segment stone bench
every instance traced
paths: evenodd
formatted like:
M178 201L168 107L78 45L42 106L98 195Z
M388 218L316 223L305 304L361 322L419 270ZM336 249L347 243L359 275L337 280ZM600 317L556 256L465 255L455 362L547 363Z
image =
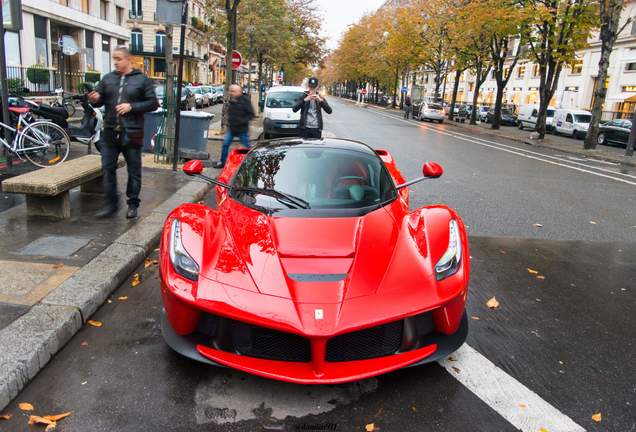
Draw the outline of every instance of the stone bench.
M103 176L100 155L87 155L75 159L69 160L55 166L44 168L4 180L2 184L2 191L8 193L20 193L26 195L27 215L32 216L45 216L63 219L71 217L70 204L70 190L80 185L81 192L94 193L101 193ZM123 167L126 162L122 159L118 159L118 168Z

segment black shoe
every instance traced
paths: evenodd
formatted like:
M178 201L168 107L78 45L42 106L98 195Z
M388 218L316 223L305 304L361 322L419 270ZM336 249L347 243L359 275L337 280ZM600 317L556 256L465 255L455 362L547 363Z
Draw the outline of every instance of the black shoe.
M215 162L213 166L214 168L221 169L224 167L224 163L220 161L216 162Z
M114 215L118 210L118 206L116 205L107 205L104 209L97 213L96 217L99 219L103 219L108 218Z
M126 214L126 218L131 219L137 218L138 214L138 208L133 206L129 206Z

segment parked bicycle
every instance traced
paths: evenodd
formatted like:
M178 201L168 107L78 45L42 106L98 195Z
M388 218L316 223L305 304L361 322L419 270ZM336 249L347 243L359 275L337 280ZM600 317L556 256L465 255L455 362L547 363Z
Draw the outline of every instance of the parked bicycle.
M17 117L15 128L0 121L0 126L4 131L4 138L0 137L0 143L21 160L25 158L33 164L39 167L47 167L60 164L67 158L70 148L70 140L63 128L49 121L38 121L29 123L26 118L30 115L28 107L15 107L9 107L9 111ZM5 138L12 134L13 138L10 144Z
M58 99L54 101L50 104L53 108L58 108L62 107L65 108L68 114L67 118L68 117L73 117L77 109L78 101L73 97L77 95L69 94L65 95L63 90L59 89L54 91Z

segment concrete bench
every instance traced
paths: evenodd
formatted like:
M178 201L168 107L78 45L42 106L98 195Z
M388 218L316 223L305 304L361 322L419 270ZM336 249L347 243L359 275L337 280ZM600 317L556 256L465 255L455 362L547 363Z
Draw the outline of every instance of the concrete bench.
M63 219L71 217L70 204L70 190L80 185L81 192L94 193L101 193L103 176L100 155L87 155L75 159L69 160L55 166L40 169L2 181L2 191L8 193L21 193L26 195L27 215L32 216L45 216ZM126 162L122 159L118 159L118 168L122 167Z

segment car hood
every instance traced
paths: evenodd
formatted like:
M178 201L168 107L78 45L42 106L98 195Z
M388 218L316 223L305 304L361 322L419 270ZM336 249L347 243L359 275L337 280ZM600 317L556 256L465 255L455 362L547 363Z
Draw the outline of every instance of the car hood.
M269 108L266 108L266 118L271 120L288 121L300 121L300 111L294 113L291 108L277 108L273 109Z
M413 279L419 284L434 283L431 266L415 263L423 255L414 247L407 229L400 229L393 216L384 207L359 217L331 218L294 218L270 216L242 206L241 211L221 210L216 221L207 227L200 276L226 286L291 300L295 303L328 304L340 304L346 300L404 288ZM203 301L215 295L206 291L205 284L201 284L196 295ZM404 275L405 263L412 263L408 268L408 275ZM228 207L239 206L232 202Z

